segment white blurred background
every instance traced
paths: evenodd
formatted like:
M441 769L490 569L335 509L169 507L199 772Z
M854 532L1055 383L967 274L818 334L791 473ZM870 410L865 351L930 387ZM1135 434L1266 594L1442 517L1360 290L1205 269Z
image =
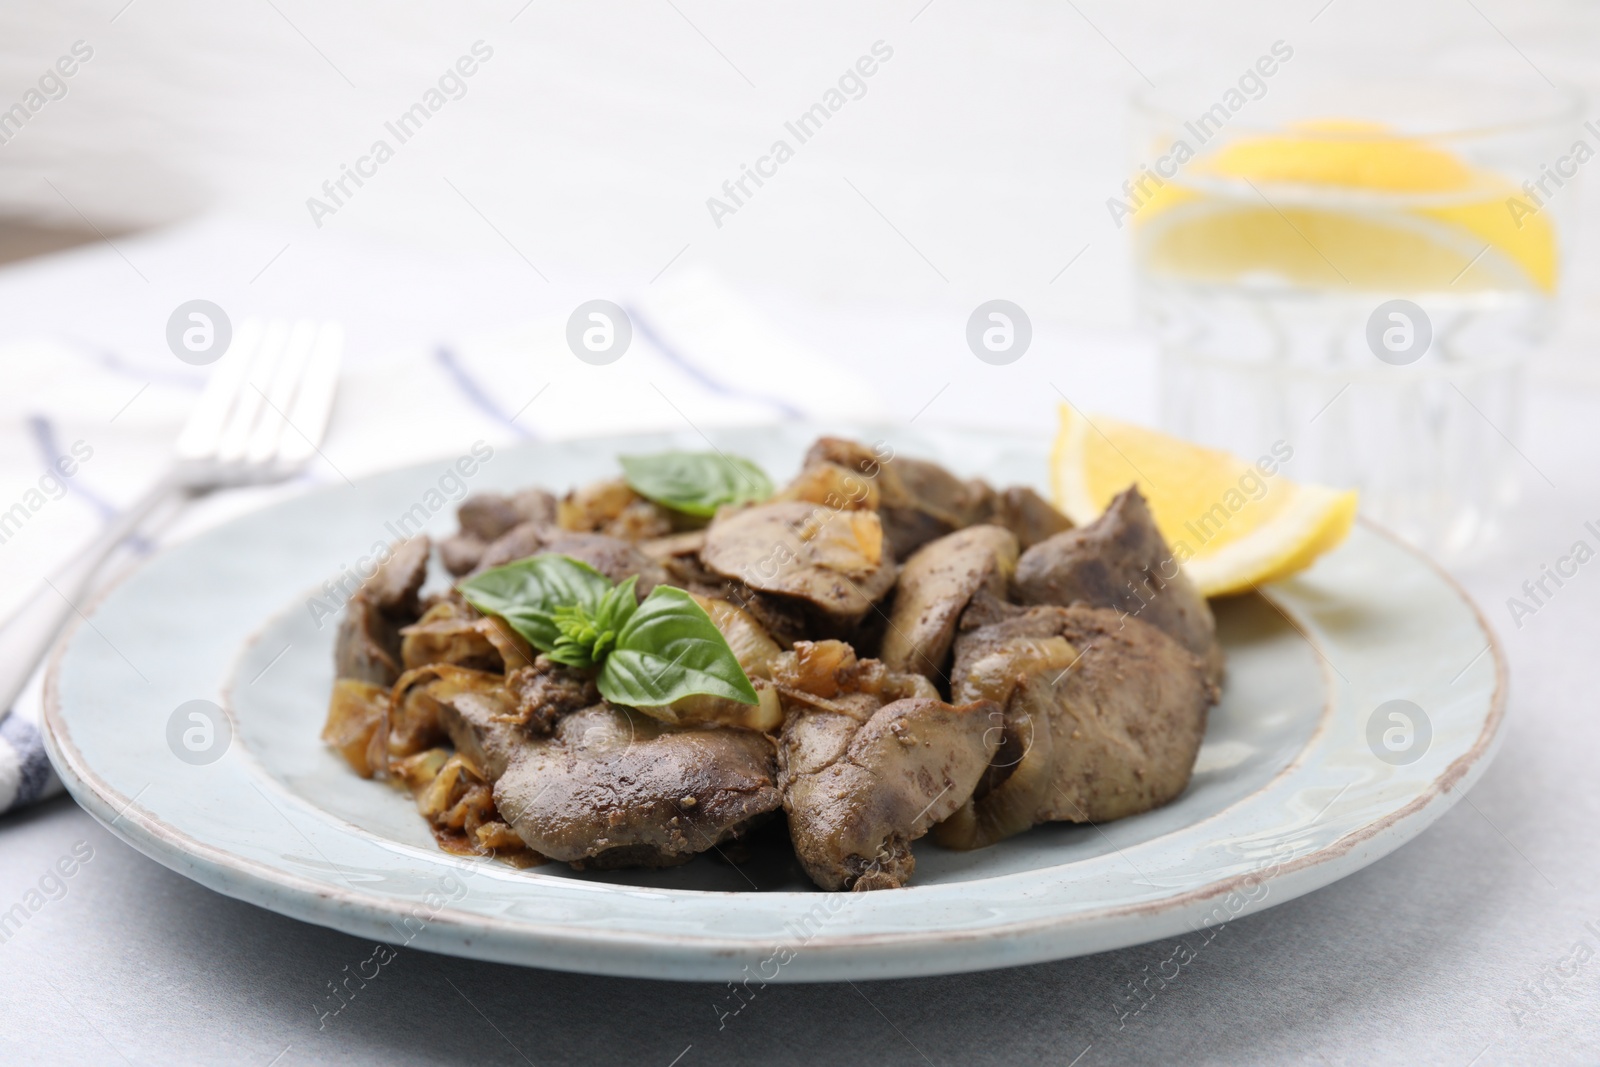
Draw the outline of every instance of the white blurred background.
M1128 234L1113 227L1104 203L1127 175L1126 99L1133 87L1176 77L1224 88L1276 39L1296 49L1279 79L1309 78L1330 67L1481 74L1515 91L1546 92L1546 81L1600 88L1600 11L1593 2L1310 0L1269 3L962 2L733 4L722 0L314 4L301 0L73 0L7 7L0 17L0 108L13 102L78 39L95 55L0 153L0 212L15 222L108 237L205 216L248 223L208 272L214 288L260 304L390 281L318 273L349 242L471 265L476 292L409 291L364 336L379 347L456 314L487 328L519 322L547 288L528 264L552 280L642 287L664 270L703 265L781 308L787 325L829 350L898 367L965 357L957 327L976 302L1002 295L1030 310L1046 351L1132 340ZM704 203L880 39L894 49L893 60L737 214L715 227ZM305 205L479 39L494 58L320 230ZM185 297L123 270L74 309L80 333L112 332L147 305L154 322ZM50 330L63 312L6 294L0 331ZM1568 308L1586 309L1597 292L1584 238L1568 248ZM1570 357L1593 330L1571 321L1553 358ZM23 252L53 238L11 226L11 247ZM930 313L952 320L943 335L885 323L926 321Z

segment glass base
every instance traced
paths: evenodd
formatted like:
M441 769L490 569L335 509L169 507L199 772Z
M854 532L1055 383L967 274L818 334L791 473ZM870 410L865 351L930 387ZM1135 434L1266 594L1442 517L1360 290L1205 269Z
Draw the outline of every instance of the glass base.
M1161 414L1166 431L1253 460L1281 441L1294 451L1284 470L1291 479L1360 490L1362 514L1440 559L1460 563L1479 555L1494 540L1500 515L1518 496L1520 461L1510 441L1516 441L1522 376L1517 363L1452 365L1448 369L1385 367L1382 374L1342 374L1337 367L1315 368L1230 363L1171 348L1162 355Z

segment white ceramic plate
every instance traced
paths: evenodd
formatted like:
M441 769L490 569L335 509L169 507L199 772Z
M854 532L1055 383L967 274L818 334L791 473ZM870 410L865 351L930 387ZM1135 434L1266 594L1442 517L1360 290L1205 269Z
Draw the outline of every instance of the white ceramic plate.
M956 854L921 842L911 888L841 895L814 891L782 848L764 850L737 867L706 856L669 871L578 874L557 863L525 871L439 852L406 795L354 775L317 740L332 676L333 620L317 619L308 601L419 505L436 535L453 530L451 463L443 461L309 494L227 524L163 553L107 595L61 647L48 680L46 716L51 755L76 800L135 848L211 888L290 916L364 936L457 955L580 971L669 979L794 981L924 975L1015 965L1146 942L1216 924L1324 886L1398 847L1438 818L1487 766L1502 717L1505 668L1486 625L1462 592L1424 559L1366 526L1304 576L1216 605L1229 676L1187 792L1162 810L1100 826L1047 825L983 851ZM473 490L538 484L559 489L614 473L617 453L706 446L697 434L528 445L496 454L467 480ZM998 482L1044 482L1044 442L989 433L866 428L854 433ZM757 459L778 479L790 474L819 427L783 426L714 432L716 446ZM178 708L197 698L226 706L209 764L178 759L168 731L195 727ZM1410 700L1427 723L1390 718L1382 703Z

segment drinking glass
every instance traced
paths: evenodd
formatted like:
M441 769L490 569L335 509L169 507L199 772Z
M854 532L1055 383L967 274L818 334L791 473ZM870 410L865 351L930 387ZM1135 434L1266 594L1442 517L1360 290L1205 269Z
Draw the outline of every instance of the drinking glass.
M1134 99L1134 173L1112 213L1133 234L1139 314L1160 342L1160 412L1165 428L1183 437L1253 458L1280 440L1293 450L1295 478L1361 490L1363 513L1439 557L1459 561L1487 545L1522 476L1540 477L1520 449L1522 366L1550 334L1575 175L1600 149L1600 125L1585 122L1575 93L1533 98L1484 85L1371 80L1298 87L1257 78L1261 94L1144 93Z

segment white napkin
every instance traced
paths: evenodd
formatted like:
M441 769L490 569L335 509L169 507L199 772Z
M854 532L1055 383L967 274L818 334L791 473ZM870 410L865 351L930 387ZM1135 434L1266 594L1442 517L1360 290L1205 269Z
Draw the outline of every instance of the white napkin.
M348 360L322 456L286 486L231 491L191 504L177 519L125 548L100 573L103 586L152 549L314 484L337 481L450 453L479 438L500 446L522 440L767 422L788 418L842 421L880 418L883 411L857 375L850 390L837 390L844 369L796 342L710 274L686 269L626 303L634 334L629 348L618 361L599 367L576 358L566 343L566 316L545 316L515 330L459 340L370 361ZM0 615L7 615L104 522L137 496L164 468L169 451L206 375L163 353L134 356L97 350L61 337L9 342L0 351L0 533L7 510L22 505L0 548ZM0 726L0 812L32 803L61 789L45 759L38 733L40 684L38 675ZM51 478L51 465L75 451L80 459L71 478Z

